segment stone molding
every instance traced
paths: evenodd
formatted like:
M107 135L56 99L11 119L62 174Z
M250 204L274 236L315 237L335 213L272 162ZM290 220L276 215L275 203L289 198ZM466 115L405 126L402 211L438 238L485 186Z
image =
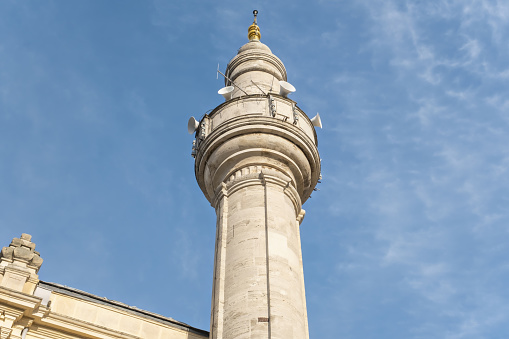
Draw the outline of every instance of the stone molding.
M300 225L304 219L306 213L304 209L301 209L299 213L298 212L297 220L299 224Z
M41 299L27 294L6 288L0 287L0 312L2 316L0 318L0 326L2 333L5 337L1 337L1 339L19 339L23 328L31 324L32 318L26 318L26 316L33 317L40 306Z
M259 71L267 73L273 76L279 80L287 81L287 75L285 67L279 58L270 52L262 49L252 49L241 52L231 59L226 70L226 74L234 81L239 76L248 72ZM242 68L242 64L249 62L253 62L249 66ZM225 85L230 86L230 81L225 78ZM271 67L267 67L268 63Z
M265 133L283 136L292 142L295 142L300 147L316 149L316 143L312 140L297 127L290 123L279 120L272 117L258 116L239 116L229 120L213 129L207 137L200 144L197 156L198 157L200 152L203 153L203 149L207 148L216 138L232 138L232 137L248 133ZM317 151L312 153L318 153Z
M282 172L276 169L264 166L249 166L237 171L227 179L227 183L222 183L216 190L215 197L213 201L212 206L216 209L220 206L219 202L226 196L228 196L243 188L255 185L260 185L267 186L269 183L281 187L283 193L289 197L293 204L295 211L296 219L300 223L302 220L301 214L304 210L301 209L302 205L301 200L292 180Z
M244 180L249 179L261 179L263 182L263 177L267 175L274 177L280 178L285 184L285 186L290 185L294 186L295 184L292 178L288 177L283 171L277 168L269 166L263 165L251 165L239 169L235 171L225 179L226 188L231 192L231 187L237 183Z
M212 203L217 186L226 180L241 167L269 165L273 167L279 163L281 172L293 179L301 200L303 204L311 194L318 180L320 173L320 159L315 143L299 128L289 123L269 117L257 116L240 116L227 121L214 129L201 143L195 158L195 174L199 185L208 200ZM269 139L274 141L279 150L268 148L272 145L266 143ZM263 139L256 141L257 136L264 135ZM267 159L271 160L273 164L267 164Z

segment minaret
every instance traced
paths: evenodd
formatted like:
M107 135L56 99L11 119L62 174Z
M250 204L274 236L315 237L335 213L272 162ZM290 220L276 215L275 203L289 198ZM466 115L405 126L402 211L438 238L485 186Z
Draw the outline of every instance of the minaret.
M314 125L320 126L319 117L312 120L287 95L296 90L288 83L284 65L260 39L260 31L255 18L248 31L249 42L240 48L236 56L230 61L224 74L226 87L218 91L227 99L198 122L191 118L189 126L191 133L196 131L193 152L195 159L195 174L200 188L216 211L217 219L210 338L234 339L253 338L303 339L309 337L308 330L300 236L299 228L305 213L301 206L310 196L320 176L320 162Z

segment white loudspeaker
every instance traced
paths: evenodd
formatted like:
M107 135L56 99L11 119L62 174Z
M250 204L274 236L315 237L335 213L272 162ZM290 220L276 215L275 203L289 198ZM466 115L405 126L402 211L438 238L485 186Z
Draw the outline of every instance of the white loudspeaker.
M199 126L199 121L198 121L193 117L191 117L188 122L188 132L189 134L193 134L197 129Z
M286 97L290 94L296 91L295 87L289 83L285 81L279 81L280 87L280 95Z
M315 117L311 119L311 121L313 125L313 126L317 127L322 128L322 123L318 112Z
M218 92L218 94L220 94L224 97L226 101L231 99L233 94L234 86L226 86L228 87L221 88Z

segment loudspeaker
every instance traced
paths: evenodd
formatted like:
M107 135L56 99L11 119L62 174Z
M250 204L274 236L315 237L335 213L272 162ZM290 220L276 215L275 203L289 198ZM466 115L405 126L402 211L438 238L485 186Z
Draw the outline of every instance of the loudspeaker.
M279 81L280 87L280 95L286 97L290 94L296 91L295 87L289 83L285 81Z
M189 134L193 134L197 129L199 126L199 121L198 121L193 117L191 117L188 122L188 132Z
M322 123L318 112L315 117L311 119L311 121L313 125L313 126L317 127L322 128Z
M222 88L218 91L218 94L221 94L224 98L226 101L231 99L233 94L234 86L230 86Z

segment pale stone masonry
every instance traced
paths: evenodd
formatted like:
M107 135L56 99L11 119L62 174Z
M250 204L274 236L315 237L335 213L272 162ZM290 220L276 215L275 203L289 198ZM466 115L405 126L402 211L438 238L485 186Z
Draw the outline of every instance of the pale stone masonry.
M229 62L225 74L225 85L234 87L231 97L203 118L198 125L194 147L196 179L205 196L216 210L217 218L210 338L234 339L255 338L301 339L308 338L308 328L299 226L304 216L302 205L310 196L320 176L320 161L313 123L294 101L280 94L280 81L287 81L287 74L283 64L260 39L256 19L249 31L251 40L239 49L238 54Z

